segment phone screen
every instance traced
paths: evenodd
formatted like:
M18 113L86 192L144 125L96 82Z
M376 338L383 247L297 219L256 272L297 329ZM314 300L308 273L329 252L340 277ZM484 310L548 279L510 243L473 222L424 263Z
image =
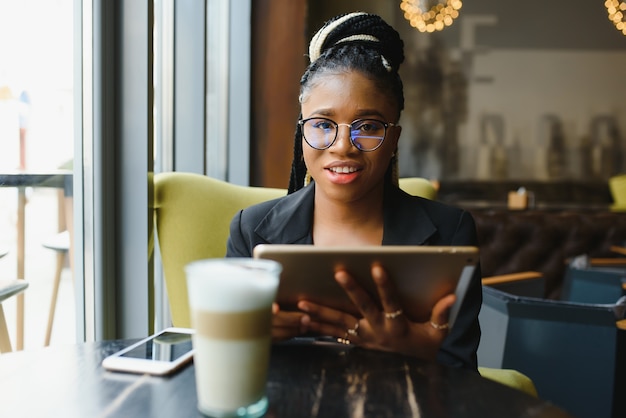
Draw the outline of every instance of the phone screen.
M133 349L122 354L120 357L134 358L151 360L168 361L174 361L192 350L192 339L190 334L186 334L173 332L164 332L148 340Z

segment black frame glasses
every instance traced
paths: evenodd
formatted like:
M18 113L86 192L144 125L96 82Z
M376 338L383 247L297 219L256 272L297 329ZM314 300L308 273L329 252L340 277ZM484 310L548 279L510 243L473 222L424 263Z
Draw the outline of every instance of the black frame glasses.
M321 117L313 117L298 121L305 142L312 148L318 150L324 150L329 148L336 142L339 126L345 126L349 127L350 133L350 141L353 146L363 152L369 152L378 149L383 143L386 137L387 128L391 126L398 126L397 124L384 122L376 119L358 119L349 124L344 123L340 124L330 119ZM307 132L309 136L307 139Z

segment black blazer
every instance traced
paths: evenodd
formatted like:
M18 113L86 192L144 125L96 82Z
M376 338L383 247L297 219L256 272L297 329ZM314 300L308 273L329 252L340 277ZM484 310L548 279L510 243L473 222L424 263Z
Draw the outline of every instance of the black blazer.
M467 211L435 201L409 195L395 186L386 186L384 198L384 220L383 245L478 245L474 219ZM227 245L227 257L251 257L253 248L260 243L281 244L312 244L312 226L315 186L312 182L311 185L284 197L255 205L241 211L234 216L230 226L230 235ZM478 265L454 325L438 352L438 361L451 366L477 369L476 353L480 339L480 330L478 316L482 302L481 273Z

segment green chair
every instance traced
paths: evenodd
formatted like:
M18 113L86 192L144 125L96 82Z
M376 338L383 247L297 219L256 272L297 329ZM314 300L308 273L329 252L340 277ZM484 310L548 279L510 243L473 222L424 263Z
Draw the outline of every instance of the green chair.
M522 391L532 396L537 397L538 395L536 388L532 380L524 374L516 370L484 367L479 366L478 370L482 377L498 382L505 385Z
M173 325L179 327L191 327L184 267L191 261L208 258L220 258L225 256L230 222L236 212L248 206L285 195L287 190L267 188L239 186L198 174L174 172L176 173L162 173L154 175L155 216L156 228Z
M400 188L406 192L413 195L423 197L432 200L436 200L438 192L436 187L434 183L424 178L416 177L409 177L405 178L399 178L399 184Z
M239 186L198 174L175 172L154 175L155 199L154 205L156 230L160 250L173 325L179 327L191 327L184 267L191 261L207 258L219 258L225 256L230 222L236 212L248 206L285 195L286 189ZM536 392L530 379L518 372L511 370L497 370L483 367L478 370L485 377L536 396ZM400 187L410 193L432 199L436 198L437 191L432 183L424 179L400 179Z
M617 211L626 211L626 174L619 174L609 178L609 186L610 192L614 202L610 209Z

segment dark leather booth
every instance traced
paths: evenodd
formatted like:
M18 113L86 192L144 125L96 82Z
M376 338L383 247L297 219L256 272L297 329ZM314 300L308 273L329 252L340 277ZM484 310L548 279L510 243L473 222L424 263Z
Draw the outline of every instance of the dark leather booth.
M567 261L577 256L584 255L591 257L614 257L618 256L609 248L614 245L623 246L626 242L626 213L603 210L566 209L562 210L511 210L504 209L469 209L475 218L481 254L481 269L484 277L527 271L537 271L542 273L545 280L545 297L552 299L559 298Z
M612 200L606 181L560 181L552 182L530 181L441 181L438 199L471 211L476 222L481 258L482 275L486 277L533 271L541 273L540 277L524 281L504 281L497 285L483 286L483 306L479 317L483 334L478 353L479 366L513 368L529 376L536 386L540 397L555 403L577 417L626 417L626 402L623 394L626 389L626 360L623 355L626 345L626 331L617 325L625 310L622 285L626 276L626 267L620 267L622 273L602 274L589 270L572 270L572 260L625 257L611 250L612 246L626 247L626 212L611 211ZM523 186L532 195L527 208L519 210L508 209L507 194ZM601 279L593 281L589 276Z

